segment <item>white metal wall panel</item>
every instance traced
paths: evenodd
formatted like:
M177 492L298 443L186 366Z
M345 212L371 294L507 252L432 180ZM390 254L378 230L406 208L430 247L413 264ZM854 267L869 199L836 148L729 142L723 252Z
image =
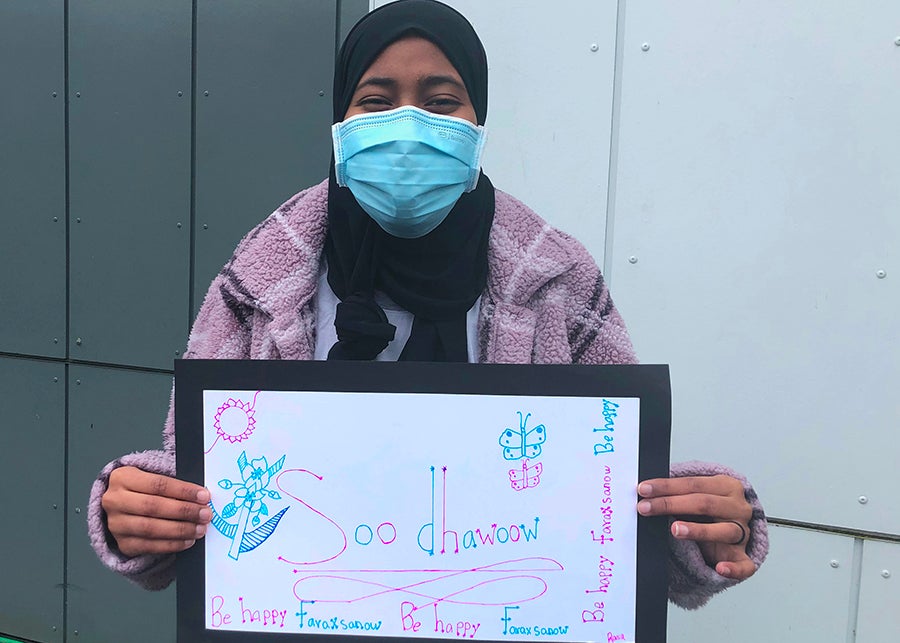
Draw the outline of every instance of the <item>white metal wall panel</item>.
M749 643L757 641L835 643L846 643L848 628L848 601L851 595L853 547L853 538L788 528L770 527L771 549L768 560L751 580L714 597L702 610L686 611L670 605L668 625L668 643Z
M495 186L516 196L554 225L576 236L602 263L605 243L607 195L617 7L615 0L561 0L549 3L544 0L447 0L470 20L485 45L489 64L488 140L483 167ZM375 7L389 3L377 0Z
M875 541L866 541L864 549L860 591L859 612L856 643L896 643L900 638L900 579L900 544Z
M900 484L895 433L900 417L896 388L900 378L900 210L900 129L897 118L900 101L900 3L890 0L855 3L814 0L778 2L633 1L626 8L612 263L615 295L643 361L672 364L674 400L673 457L710 459L738 465L754 481L770 515L900 534L894 491Z

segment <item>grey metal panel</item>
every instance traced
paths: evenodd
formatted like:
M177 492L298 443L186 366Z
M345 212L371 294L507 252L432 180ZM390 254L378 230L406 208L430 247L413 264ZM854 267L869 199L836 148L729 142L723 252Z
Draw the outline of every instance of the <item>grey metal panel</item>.
M64 552L63 529L65 493L65 366L60 363L0 357L0 471L4 472L0 486L0 505L3 515L0 535L0 632L42 641L63 641L63 610Z
M76 359L171 368L175 352L184 346L188 321L191 112L191 4L178 0L97 0L93 2L74 2L69 5L70 138L70 355Z
M297 2L293 0L275 0L262 4L236 0L199 0L197 7L196 212L194 306L198 308L211 280L230 256L240 238L291 195L327 177L330 154L331 92L337 7L334 2Z
M338 39L337 44L340 45L354 25L369 9L369 0L338 0Z
M626 13L612 283L613 293L643 362L670 362L673 376L673 457L715 460L734 464L751 477L770 516L898 534L900 523L893 490L900 487L895 431L900 422L896 391L900 376L900 215L900 155L898 47L893 43L900 20L900 2L877 0L859 6L833 0L765 4L687 0L676 3L628 2Z
M64 6L63 0L16 0L0 2L0 75L3 97L0 101L0 269L0 311L0 351L59 357L65 356L66 237L65 232Z
M714 598L703 608L695 611L686 611L669 605L668 643L708 643L766 641L805 641L820 643L843 643L847 641L849 601L853 579L853 539L817 532L771 526L770 531L770 555L754 577Z
M896 643L900 635L900 560L900 544L875 541L866 541L864 548L859 601L859 608L856 643Z
M169 375L85 366L71 366L69 373L69 460L68 475L69 503L67 519L68 527L68 607L67 630L68 640L82 640L94 643L120 643L124 640L151 643L175 640L175 593L171 587L161 593L145 591L102 566L90 545L86 527L85 510L91 486L97 474L109 461L132 451L161 448L161 430L168 403L172 380Z

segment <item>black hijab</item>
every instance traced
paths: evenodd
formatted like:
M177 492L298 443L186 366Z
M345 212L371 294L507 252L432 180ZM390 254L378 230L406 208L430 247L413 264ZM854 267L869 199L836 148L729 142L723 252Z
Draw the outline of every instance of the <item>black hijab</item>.
M420 239L400 239L385 232L359 206L349 189L336 184L333 156L329 181L328 228L324 250L328 268L328 283L341 301L336 312L335 324L338 338L327 358L373 360L393 338L395 329L372 296L377 289L415 316L411 335L399 359L419 361L467 361L466 314L486 287L488 239L494 212L494 188L482 173L474 191L463 194L442 224ZM333 122L342 122L360 78L385 48L405 35L421 36L439 47L463 79L479 124L483 124L487 113L487 62L483 47L471 24L455 10L435 0L399 0L369 13L357 23L346 38L336 62L333 93Z

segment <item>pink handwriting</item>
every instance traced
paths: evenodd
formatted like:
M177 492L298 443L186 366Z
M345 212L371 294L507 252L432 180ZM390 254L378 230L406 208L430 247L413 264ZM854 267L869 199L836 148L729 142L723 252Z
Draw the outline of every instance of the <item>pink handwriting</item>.
M438 616L438 606L436 602L433 606L434 612L434 632L439 634L452 635L462 638L474 638L481 624L479 623L473 623L466 620L462 620L454 622L451 620L445 621Z

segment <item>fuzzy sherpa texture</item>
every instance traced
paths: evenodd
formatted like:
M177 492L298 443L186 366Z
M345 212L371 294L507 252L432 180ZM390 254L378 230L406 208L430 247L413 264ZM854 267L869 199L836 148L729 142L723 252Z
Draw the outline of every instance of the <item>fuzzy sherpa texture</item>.
M623 321L615 307L599 269L585 247L568 235L551 227L522 203L498 190L489 244L489 272L478 320L479 361L488 363L583 364L631 364L637 361ZM316 322L315 295L327 222L327 180L292 197L244 238L231 259L212 282L190 334L186 358L219 359L314 359ZM108 532L100 500L107 487L109 473L116 467L131 465L153 472L175 475L174 406L172 402L164 428L163 450L132 454L108 464L92 488L89 516L91 540L101 560L109 567L145 587L155 589L168 585L174 577L173 556L141 556L130 560L121 555ZM673 548L673 586L669 596L679 605L696 606L734 582L724 580L706 565L698 551L679 545ZM720 466L695 464L687 470L675 469L673 475L713 475L726 470ZM755 543L766 544L765 532L754 532Z

